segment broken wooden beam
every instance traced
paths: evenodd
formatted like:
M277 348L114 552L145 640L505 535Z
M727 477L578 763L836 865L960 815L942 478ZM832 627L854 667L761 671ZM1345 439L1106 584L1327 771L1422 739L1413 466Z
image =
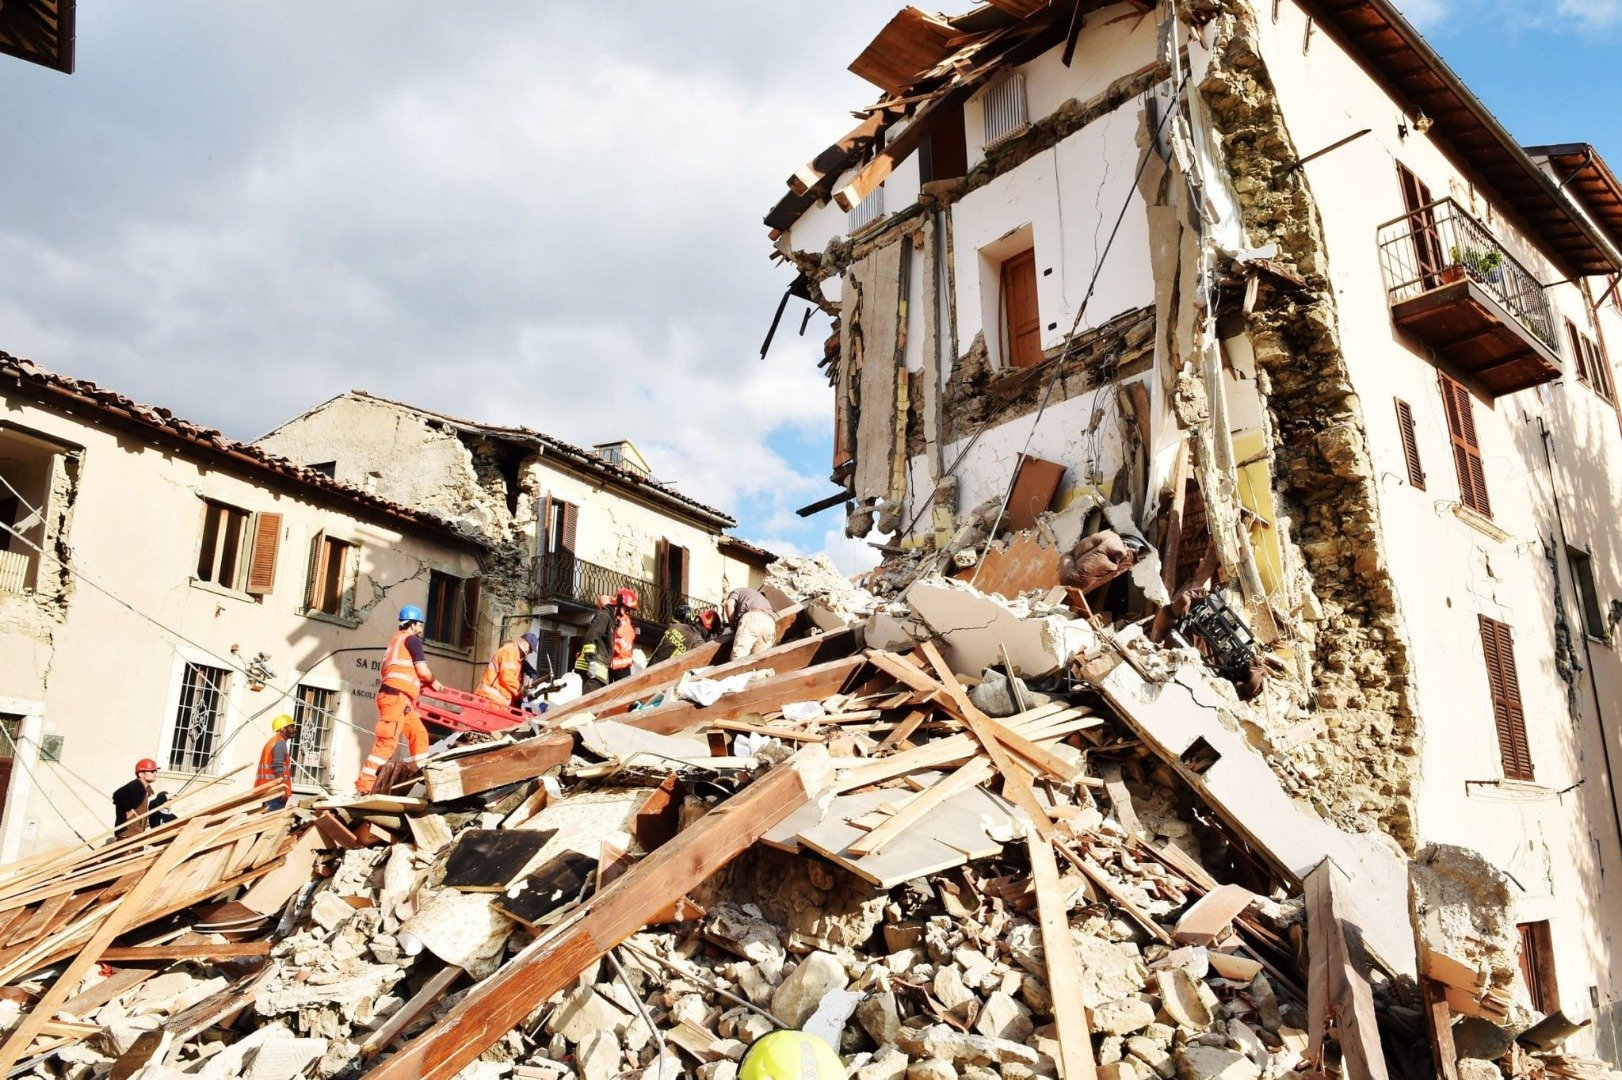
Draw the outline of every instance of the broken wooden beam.
M198 942L187 944L160 946L111 947L102 951L100 958L103 962L145 963L154 962L167 963L184 960L249 958L268 956L272 943L270 941L216 943Z
M1323 1048L1332 1022L1341 1051L1345 1075L1367 1080L1388 1080L1368 974L1368 961L1363 949L1361 932L1353 918L1345 894L1344 874L1327 857L1304 877L1309 958L1308 989L1309 1023L1309 1054L1315 1065L1324 1061Z
M857 654L761 681L736 693L725 695L707 708L681 699L627 715L623 720L631 726L663 734L670 734L698 724L722 720L736 720L748 715L776 710L787 702L822 699L840 691L866 662L864 657Z
M1062 897L1053 845L1045 838L1033 834L1026 837L1037 904L1039 929L1043 946L1059 1051L1057 1061L1060 1080L1096 1080L1097 1075L1087 1016L1081 995L1082 981L1078 954L1069 923L1068 908Z
M428 761L424 774L429 798L432 802L451 801L525 779L537 777L554 767L566 763L573 752L574 736L568 732L552 732L479 753L472 753L441 761Z
M571 983L587 965L644 927L674 897L685 895L754 843L766 831L821 792L832 778L828 755L821 746L810 746L695 822L581 906L579 916L528 946L495 974L471 990L442 1021L366 1074L372 1080L449 1080L548 999Z

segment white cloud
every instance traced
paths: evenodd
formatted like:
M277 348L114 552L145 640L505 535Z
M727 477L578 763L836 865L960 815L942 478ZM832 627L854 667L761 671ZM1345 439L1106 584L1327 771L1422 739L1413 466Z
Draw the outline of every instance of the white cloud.
M1605 29L1622 23L1622 0L1560 0L1557 10L1560 16L1574 20L1582 27L1590 30Z
M1404 16L1420 30L1430 30L1439 26L1446 20L1448 13L1448 0L1398 0L1396 5Z

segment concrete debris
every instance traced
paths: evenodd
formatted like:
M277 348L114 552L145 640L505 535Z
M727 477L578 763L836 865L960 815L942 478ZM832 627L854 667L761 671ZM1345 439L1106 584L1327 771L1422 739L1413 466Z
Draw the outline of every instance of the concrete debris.
M291 849L304 859L266 902L285 916L246 923L262 954L231 957L205 934L172 969L136 978L122 970L79 989L85 1033L56 1037L34 1074L62 1078L146 1065L149 1076L352 1077L399 1080L437 1061L444 1072L528 1080L690 1077L735 1080L750 1045L779 1026L815 1028L859 1079L1053 1077L1084 1054L1101 1078L1276 1078L1308 1065L1309 997L1296 949L1304 921L1293 834L1245 817L1285 796L1261 754L1222 721L1231 705L1211 672L1036 598L991 597L960 582L924 576L884 609L825 580L828 567L785 560L777 576L784 596L827 600L857 625L825 632L804 625L747 668L748 688L702 706L668 699L687 668L651 669L639 701L605 687L544 734L575 731L574 758L545 780L519 769L484 793L434 802L408 780L397 808L338 802L300 811ZM1508 895L1469 852L1426 850L1412 868L1423 941L1482 969L1477 1002L1487 1010L1503 964ZM446 865L467 835L529 829L509 868L495 854L459 888L446 885ZM1460 1053L1537 1059L1500 1025L1473 1019L1454 1028ZM705 756L712 734L770 734L791 764ZM717 811L731 799L746 800L815 762L820 779L771 811ZM12 970L16 996L0 1002L18 1024L52 975L39 966ZM523 741L476 748L455 758L464 769L502 770L523 759ZM230 924L233 886L216 886L184 920ZM1385 865L1345 858L1362 910ZM631 737L656 736L683 749L647 764L625 751ZM1418 1016L1377 967L1378 1003L1396 1020ZM1286 799L1301 836L1342 835ZM246 831L252 814L237 807L220 825ZM1247 790L1224 781L1239 760Z

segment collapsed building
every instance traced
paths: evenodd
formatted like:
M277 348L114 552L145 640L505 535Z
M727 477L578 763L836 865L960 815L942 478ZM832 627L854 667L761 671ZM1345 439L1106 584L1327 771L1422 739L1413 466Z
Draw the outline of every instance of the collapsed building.
M772 554L726 532L735 519L657 479L635 445L624 439L587 449L527 428L479 423L356 390L341 394L294 417L257 441L258 446L365 490L442 515L491 544L495 555L480 581L486 600L506 615L480 642L487 648L526 629L539 633L541 670L566 671L573 663L598 596L631 587L639 593L638 630L643 647L650 653L680 604L712 608L734 588L760 583Z
M781 645L725 662L726 642L706 643L550 712L538 728L489 742L435 748L420 776L394 765L376 794L266 812L275 785L202 807L192 795L178 821L107 844L77 846L0 868L0 1065L10 1076L289 1079L296 1077L735 1080L753 1041L787 1026L827 1041L858 1080L1123 1080L1286 1077L1617 1077L1603 1062L1565 1045L1585 1027L1558 1012L1538 1020L1515 985L1511 883L1472 852L1435 844L1411 861L1382 835L1347 833L1294 797L1249 735L1245 705L1199 655L1077 617L1054 598L1003 599L936 576L914 582L906 603L854 590L825 564L785 561L769 583Z
M1622 434L1609 341L1622 340L1622 185L1590 145L1520 146L1386 0L1201 0L1178 4L995 1L950 18L904 7L849 67L881 91L854 128L798 169L767 218L778 257L798 272L789 290L832 318L824 362L835 397L833 477L851 536L874 537L889 558L874 584L899 592L921 575L944 570L1011 597L1060 585L1072 546L1106 528L1144 538L1159 559L1087 598L1106 623L1139 620L1187 587L1219 581L1257 643L1270 679L1241 722L1292 794L1350 835L1382 835L1410 857L1441 843L1482 853L1481 870L1508 880L1522 998L1541 1011L1591 1019L1594 1044L1613 1056L1622 1044L1616 949L1622 908L1595 901L1622 865L1622 822L1613 766L1622 750L1617 622L1622 621Z

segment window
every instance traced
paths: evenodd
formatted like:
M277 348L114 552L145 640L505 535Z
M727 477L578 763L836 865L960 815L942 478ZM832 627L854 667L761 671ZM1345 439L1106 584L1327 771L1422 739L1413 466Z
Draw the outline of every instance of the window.
M923 183L964 177L968 171L965 122L962 105L958 104L952 107L940 118L924 141L920 155L920 179Z
M1029 128L1027 101L1023 74L1014 72L988 89L982 100L984 144L989 149L1000 141L1015 137Z
M1478 438L1473 416L1473 403L1469 391L1459 382L1444 374L1439 374L1440 384L1453 452L1462 504L1485 517L1491 518L1490 502L1488 498Z
M1545 1015L1559 1009L1559 996L1554 967L1552 941L1548 921L1518 924L1520 943L1520 969L1528 990L1533 1008Z
M1034 249L1028 249L1009 258L1002 263L1000 275L1001 314L1005 353L1010 367L1027 367L1039 364L1043 358L1040 336L1040 318L1038 309Z
M305 600L307 612L318 612L346 619L353 614L358 549L355 544L330 536L323 531L313 537Z
M168 764L171 770L190 772L213 772L230 675L229 670L187 662L182 677L181 690L172 733Z
M1418 450L1414 419L1411 407L1405 400L1395 399L1395 404L1401 443L1410 485L1418 490L1425 490L1425 476L1421 463Z
M1514 780L1532 781L1534 777L1514 656L1510 627L1484 616L1478 616L1494 716L1505 777Z
M1568 340L1571 346L1576 374L1579 383L1589 387L1604 400L1615 403L1616 398L1614 381L1602 351L1596 341L1580 331L1572 321L1566 320Z
M542 629L538 634L539 646L534 657L534 666L537 673L544 679L551 679L561 675L568 670L569 641L554 631Z
M578 507L565 501L549 498L546 510L547 552L555 554L573 554L576 548L576 539L578 515Z
M337 698L337 691L316 687L300 685L296 690L293 716L298 728L298 736L294 756L294 783L325 786L330 776L331 758L331 743Z
M305 466L309 470L322 474L330 478L336 479L336 474L337 462L334 460L321 462L311 463Z
M1581 608L1585 633L1591 638L1601 641L1607 640L1608 636L1605 614L1600 602L1594 576L1590 554L1567 546L1566 551Z
M272 592L283 516L273 513L251 514L245 510L212 500L204 500L204 519L195 579L258 596Z
M475 641L477 625L479 592L479 579L458 577L437 571L430 571L429 590L426 608L425 639L442 644L460 647L471 647Z
M688 592L690 555L688 550L665 539L661 539L657 545L656 560L657 564L656 581L658 588L658 604L652 617L661 622L667 622L673 619L675 605L682 602Z
M882 184L868 194L854 207L847 213L847 232L853 233L884 216L884 188Z

